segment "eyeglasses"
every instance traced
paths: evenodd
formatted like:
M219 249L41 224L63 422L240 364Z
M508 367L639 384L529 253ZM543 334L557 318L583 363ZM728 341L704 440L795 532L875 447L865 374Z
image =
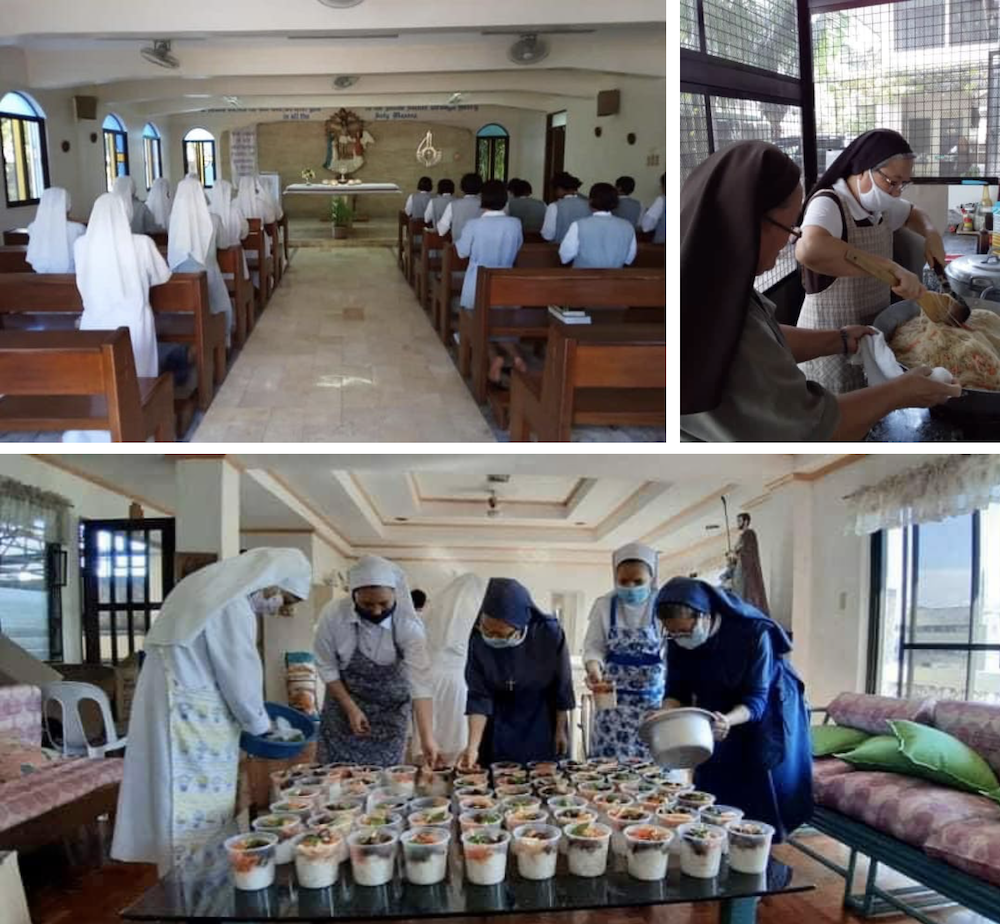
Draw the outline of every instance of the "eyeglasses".
M901 181L893 180L886 175L880 168L876 168L876 172L884 179L889 188L889 192L893 192L898 189L901 192L911 185L912 185L912 181Z
M796 226L790 227L776 220L769 215L765 215L764 219L770 223L780 228L785 231L797 241L802 237L802 229Z

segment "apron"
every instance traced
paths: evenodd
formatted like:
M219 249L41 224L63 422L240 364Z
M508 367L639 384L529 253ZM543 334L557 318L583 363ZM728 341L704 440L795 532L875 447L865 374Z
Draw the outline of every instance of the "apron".
M166 675L170 716L170 746L172 801L171 836L173 863L178 865L190 859L217 837L234 816L237 790L240 728L216 686L193 690L182 687L173 675L167 656L162 661Z
M321 717L318 762L322 764L338 761L362 765L394 766L402 762L406 743L411 696L409 684L404 672L403 656L396 639L394 622L391 630L397 659L390 665L378 664L362 653L358 626L355 622L356 640L355 652L341 675L342 682L364 711L370 726L370 735L363 737L353 734L346 714L334 697L327 696Z
M655 611L651 611L650 623L635 629L628 629L617 624L617 596L611 596L610 617L606 663L607 678L616 681L618 705L615 710L596 711L593 736L589 757L606 757L610 758L639 757L650 760L649 748L638 737L638 727L645 716L661 707L665 691L665 666L661 651L661 644L655 624Z
M839 277L823 292L807 294L796 326L817 329L838 329L847 325L871 324L876 316L890 304L891 290L887 284L868 276ZM837 354L808 361L798 365L807 378L817 382L836 395L867 386L861 366L848 365L848 357ZM847 243L863 252L892 260L893 250L893 233L884 218L878 225L860 225L855 222L848 206L839 193L833 192L840 198Z

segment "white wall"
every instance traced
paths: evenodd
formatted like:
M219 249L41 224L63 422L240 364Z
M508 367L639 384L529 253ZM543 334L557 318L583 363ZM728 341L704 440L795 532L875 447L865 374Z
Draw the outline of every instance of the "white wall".
M620 105L619 114L597 118L596 98L574 101L567 108L565 164L567 170L582 180L584 193L595 182L613 182L619 175L632 175L637 182L635 194L646 206L660 193L659 178L665 171L666 101L666 80L633 78L621 76L615 85L605 89L620 89ZM634 132L637 138L635 145L629 145L625 137ZM601 126L602 134L599 139L593 134L596 126ZM646 164L649 157L659 158L655 165Z
M66 545L68 566L67 583L62 592L64 662L79 663L82 659L81 597L80 588L79 553L77 540L80 518L128 518L130 499L28 455L6 454L0 457L0 473L28 485L60 494L72 502L68 541ZM145 510L147 516L163 516L163 512L147 506Z

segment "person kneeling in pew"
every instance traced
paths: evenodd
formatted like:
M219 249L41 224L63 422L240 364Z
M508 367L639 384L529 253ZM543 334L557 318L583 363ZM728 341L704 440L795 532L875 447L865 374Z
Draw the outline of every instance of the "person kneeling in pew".
M592 212L591 216L575 221L571 224L559 248L559 255L563 264L573 262L574 268L598 269L620 269L634 261L637 251L635 228L629 221L612 214L618 204L619 197L614 187L607 183L597 183L590 188L589 203Z
M477 268L481 266L492 268L512 268L523 242L521 220L507 215L503 212L507 204L507 192L502 181L490 180L482 185L481 201L484 211L481 217L471 219L466 223L461 237L455 245L460 257L469 259L460 299L461 309L471 310L475 307ZM527 367L515 341L490 341L489 348L489 381L500 384L506 357L521 371L527 371Z
M418 181L416 192L409 195L404 206L404 212L410 218L419 218L425 215L427 207L433 196L433 182L430 176L422 176Z
M436 229L438 224L441 220L447 207L451 203L455 188L454 180L443 178L437 182L437 195L428 200L424 213L425 225L432 226Z

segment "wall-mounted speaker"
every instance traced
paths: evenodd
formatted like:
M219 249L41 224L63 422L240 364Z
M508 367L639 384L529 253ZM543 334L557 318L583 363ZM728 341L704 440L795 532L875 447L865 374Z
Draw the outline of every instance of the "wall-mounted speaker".
M93 96L79 96L74 96L75 111L77 120L96 120L97 116L97 97Z
M612 90L600 91L597 96L597 116L608 116L618 114L620 106L620 90Z

